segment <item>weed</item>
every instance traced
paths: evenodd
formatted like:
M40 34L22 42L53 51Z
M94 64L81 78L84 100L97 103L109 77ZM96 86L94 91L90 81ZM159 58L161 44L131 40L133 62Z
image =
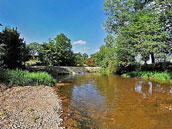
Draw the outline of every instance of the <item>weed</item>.
M35 110L33 108L29 108L28 111L33 112Z
M38 119L39 119L39 117L35 115L34 116L33 115L31 119L35 121Z

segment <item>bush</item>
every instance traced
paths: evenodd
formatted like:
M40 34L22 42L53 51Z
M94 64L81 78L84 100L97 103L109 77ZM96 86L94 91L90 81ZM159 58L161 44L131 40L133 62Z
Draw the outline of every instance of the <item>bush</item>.
M161 82L170 82L171 84L172 80L172 74L167 72L146 72L132 71L134 72L131 72L127 73L121 75L124 77L137 77L147 79L149 79Z
M48 73L44 72L35 72L23 71L18 69L14 70L6 70L2 69L1 71L0 69L0 81L7 84L12 85L28 86L26 85L35 86L42 85L53 86L56 82L56 80L51 77Z

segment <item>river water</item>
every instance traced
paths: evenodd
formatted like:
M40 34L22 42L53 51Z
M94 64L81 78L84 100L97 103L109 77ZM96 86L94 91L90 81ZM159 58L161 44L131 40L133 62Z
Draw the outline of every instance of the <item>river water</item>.
M61 82L63 83L57 86L56 90L62 99L64 112L62 116L64 120L63 126L70 128L77 128L88 129L92 128L99 129L172 129L172 86L167 84L160 84L155 82L140 80L142 79L123 78L119 76L115 75L89 74L84 74L82 75L69 76Z

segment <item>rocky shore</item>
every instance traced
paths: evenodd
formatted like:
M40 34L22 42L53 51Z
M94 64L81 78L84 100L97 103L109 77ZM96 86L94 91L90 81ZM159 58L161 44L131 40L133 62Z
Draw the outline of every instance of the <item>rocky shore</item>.
M35 87L31 86L21 87L17 86L17 87L8 88L6 85L0 84L0 129L30 129L61 129L60 124L62 123L62 119L60 117L61 111L62 113L61 105L61 101L55 92L52 87L41 86Z

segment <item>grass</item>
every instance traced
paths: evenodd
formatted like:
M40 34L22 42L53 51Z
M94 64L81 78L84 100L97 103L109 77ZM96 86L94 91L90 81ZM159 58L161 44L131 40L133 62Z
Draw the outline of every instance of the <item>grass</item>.
M35 110L33 108L29 108L28 111L33 112Z
M26 85L32 86L45 85L49 86L53 86L56 82L56 80L51 77L48 73L44 72L32 72L20 70L19 69L13 70L0 69L0 81L9 85L13 85L28 86Z
M39 117L35 115L34 116L33 115L31 119L35 121L38 119L39 119Z
M131 72L127 73L121 75L124 77L136 77L141 78L148 79L160 82L161 83L171 83L172 85L172 74L167 72L146 72L132 71L134 72Z

